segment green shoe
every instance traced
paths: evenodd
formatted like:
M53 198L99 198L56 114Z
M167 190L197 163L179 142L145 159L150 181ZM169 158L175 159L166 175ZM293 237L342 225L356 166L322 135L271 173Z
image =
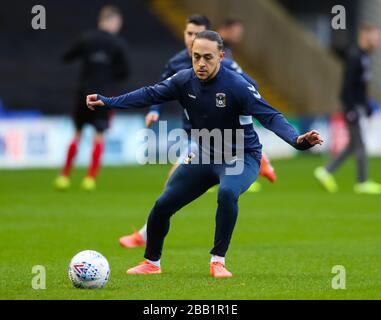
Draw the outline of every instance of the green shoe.
M91 191L95 190L96 186L96 183L94 178L90 177L85 177L82 182L82 188L87 191Z
M354 186L354 189L355 193L362 194L381 194L381 185L372 181L367 181L363 183L359 183Z
M262 187L260 183L257 181L256 181L248 188L247 192L252 193L253 193L261 191Z
M215 186L211 187L211 188L207 190L207 193L215 193L217 190L217 186Z
M326 190L330 193L334 193L338 191L338 187L336 182L335 179L332 174L327 171L324 167L319 167L315 169L314 174L315 177Z
M54 184L55 188L59 190L65 190L69 189L70 185L70 178L66 176L60 175L55 179Z

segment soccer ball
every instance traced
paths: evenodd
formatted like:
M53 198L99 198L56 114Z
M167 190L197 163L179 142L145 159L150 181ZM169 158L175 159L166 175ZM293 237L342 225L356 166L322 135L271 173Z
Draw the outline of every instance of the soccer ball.
M80 252L74 256L71 260L69 265L68 272L69 278L73 284L75 288L92 289L101 288L105 286L108 281L110 273L110 268L107 259L101 254L96 251L92 250L86 250Z

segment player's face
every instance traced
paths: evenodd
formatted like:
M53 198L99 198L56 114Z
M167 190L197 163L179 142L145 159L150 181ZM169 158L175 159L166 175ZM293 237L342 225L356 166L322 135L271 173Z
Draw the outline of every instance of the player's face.
M191 52L192 44L194 40L198 33L202 32L202 31L206 30L205 26L199 26L192 23L188 23L186 26L186 28L184 31L184 39L185 45L189 52L190 54Z
M372 51L377 49L380 45L381 41L381 33L379 29L376 29L371 32L370 31L369 38L369 45Z
M120 30L123 22L121 17L116 15L113 16L109 18L104 21L104 26L107 31L113 34L117 34Z
M197 39L193 42L192 51L192 58L193 68L196 75L200 80L207 81L213 78L217 73L220 67L220 63L224 56L223 51L219 50L217 42L204 39Z
M369 52L373 52L375 50L380 46L381 42L381 32L380 30L375 28L375 29L364 31L360 34L360 43L362 43L362 49Z

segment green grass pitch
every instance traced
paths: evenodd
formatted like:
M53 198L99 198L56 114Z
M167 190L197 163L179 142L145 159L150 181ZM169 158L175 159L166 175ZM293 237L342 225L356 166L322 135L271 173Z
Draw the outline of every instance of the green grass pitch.
M351 191L355 178L354 163L350 161L338 172L337 177L341 190L334 196L324 192L312 177L312 172L315 167L325 162L325 158L307 155L290 160L272 161L278 172L278 182L273 185L262 179L263 191L255 194L244 194L239 201L240 212L227 259L227 265L234 275L232 279L214 279L209 276L209 251L212 245L217 194L206 194L173 216L170 232L166 240L162 261L163 275L127 276L124 271L142 260L143 248L129 250L119 247L117 239L143 224L156 197L160 194L169 166L155 165L135 167L103 168L98 179L98 191L89 194L80 189L79 184L85 171L81 168L73 172L73 188L64 194L56 191L51 187L58 170L40 170L0 171L0 299L381 299L381 196L356 195ZM82 290L73 288L67 276L67 266L72 256L83 249L94 249L106 255L111 267L111 277L106 287L99 290ZM45 290L34 290L31 286L33 265L45 265L47 273ZM336 265L344 265L346 272L346 290L331 289L332 268ZM381 181L381 159L370 159L370 171L375 181Z

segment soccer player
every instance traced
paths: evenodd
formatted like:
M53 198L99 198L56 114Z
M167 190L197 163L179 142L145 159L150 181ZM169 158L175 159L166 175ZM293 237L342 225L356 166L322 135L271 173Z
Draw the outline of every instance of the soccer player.
M184 34L185 49L174 55L167 64L165 70L161 76L161 81L173 75L181 70L190 68L192 67L191 48L193 41L198 33L210 28L210 20L205 16L196 14L188 17L186 23ZM241 74L248 81L257 87L257 85L255 81L241 69L237 63L231 59L231 53L230 58L225 56L222 64L226 67ZM266 156L261 159L261 175L266 176L271 182L275 182L276 177L275 173ZM162 105L151 106L150 110L146 117L146 124L149 128L153 123L158 121L161 113ZM184 113L183 118L183 127L188 133L191 128L190 122L189 122ZM181 162L182 163L188 154L183 154L180 158L177 164L173 166L169 174L169 177Z
M185 49L174 55L167 64L164 72L161 77L162 81L182 70L192 68L191 48L194 40L198 33L210 28L210 20L205 16L196 14L188 17L186 23L184 34ZM145 246L147 235L146 229L147 225L145 223L143 227L129 235L123 236L118 239L121 246L128 248L142 247ZM262 154L260 174L261 176L265 176L272 182L274 182L276 178L275 172L266 155ZM257 88L256 82L243 72L236 62L225 57L221 63L226 67L241 74L248 81ZM161 113L162 105L152 105L145 119L147 127L158 121ZM176 164L173 165L168 175L171 176L178 166L186 160L187 160L188 154L196 147L194 142L190 141L190 150L180 156ZM190 138L190 131L192 127L185 114L183 114L183 128L187 133ZM258 191L258 183L254 183L249 187L248 191L253 192ZM207 191L212 193L216 188L212 188Z
M381 185L372 181L368 180L367 159L366 151L361 133L360 120L361 114L365 113L369 118L372 114L372 109L368 99L367 93L370 76L370 54L376 50L380 45L381 37L381 33L378 27L371 25L363 25L360 29L357 46L350 51L345 67L341 96L342 105L346 123L349 133L349 142L345 149L335 157L324 167L319 167L315 169L314 174L316 178L328 192L333 193L338 192L338 187L333 174L344 162L351 154L355 154L357 165L357 183L354 187L355 193L376 194L381 194Z
M261 155L261 145L252 123L252 116L256 117L262 125L299 150L304 150L322 142L320 135L315 130L299 135L282 114L270 106L261 96L255 87L238 74L221 65L223 57L223 41L217 32L206 30L198 34L193 42L192 51L193 68L180 71L175 75L153 86L145 87L118 97L108 98L98 94L87 95L87 106L91 109L117 108L132 109L175 100L179 101L187 114L193 130L216 130L222 133L229 129L233 130L237 136L241 136L244 142L231 143L233 157L231 161L217 162L215 157L210 163L194 162L180 165L169 179L162 194L155 203L148 218L147 229L147 243L144 256L146 260L137 266L127 270L127 274L156 274L161 273L160 261L164 239L169 230L171 216L183 207L199 197L214 185L219 184L214 246L211 251L210 274L217 278L231 277L233 275L225 268L225 256L229 246L238 213L238 198L258 177ZM215 145L208 147L204 140L200 142L199 151L203 154L216 154ZM238 164L242 170L233 173L228 170Z
M73 115L74 122L76 131L67 151L66 161L59 176L55 179L55 186L60 190L67 190L70 186L70 175L74 160L78 150L82 130L85 124L90 124L95 128L96 132L93 144L93 148L91 160L86 176L82 182L82 187L88 191L94 190L96 185L96 176L101 164L101 158L104 147L104 132L109 126L110 112L105 110L98 110L92 113L84 104L86 95L92 92L97 91L107 92L111 96L114 92L116 83L126 78L129 72L129 67L126 58L126 51L125 44L117 35L122 26L122 15L118 7L111 6L105 6L100 10L98 21L98 30L87 32L80 37L64 55L64 62L70 62L79 60L82 64L81 74L77 97L77 105Z

